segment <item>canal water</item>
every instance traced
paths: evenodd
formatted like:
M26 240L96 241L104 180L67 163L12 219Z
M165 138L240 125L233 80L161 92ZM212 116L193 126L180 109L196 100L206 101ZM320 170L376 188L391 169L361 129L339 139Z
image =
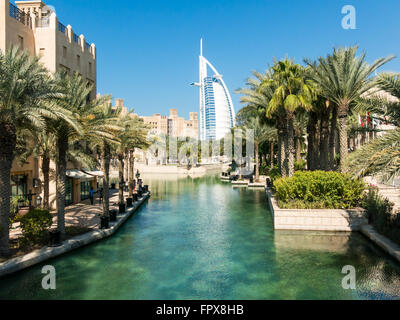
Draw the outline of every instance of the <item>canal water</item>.
M358 233L274 232L271 215L267 208L265 191L242 188L233 188L214 177L198 178L144 178L151 185L152 197L113 237L83 248L0 280L0 299L400 299L400 268L398 264ZM42 277L41 270L44 265L53 265L56 270L56 290L47 291L41 288ZM347 265L354 266L356 273L356 290L346 290L342 288L342 268Z

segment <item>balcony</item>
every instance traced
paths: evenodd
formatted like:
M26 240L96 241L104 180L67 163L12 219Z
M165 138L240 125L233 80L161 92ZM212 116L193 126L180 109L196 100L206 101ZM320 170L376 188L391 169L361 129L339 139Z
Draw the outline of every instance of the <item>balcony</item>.
M67 34L66 31L66 26L61 23L62 22L58 22L58 31L59 31L66 35Z
M12 18L16 19L16 20L32 29L32 21L30 16L15 6L13 4L9 3L9 16Z

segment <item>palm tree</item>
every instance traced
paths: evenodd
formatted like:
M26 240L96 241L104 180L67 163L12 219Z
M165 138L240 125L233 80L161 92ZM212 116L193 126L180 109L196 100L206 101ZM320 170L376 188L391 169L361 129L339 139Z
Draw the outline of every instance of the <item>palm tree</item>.
M356 56L358 46L354 47L334 49L333 54L329 55L325 58L320 57L317 63L306 60L305 61L314 71L314 79L321 88L321 95L336 105L338 113L339 123L340 153L340 169L344 171L344 162L348 152L347 125L347 118L351 107L358 98L374 86L371 76L377 69L395 57L381 58L370 65L365 61L365 52L359 57Z
M262 123L262 119L258 116L256 117L249 118L245 125L245 129L249 130L253 130L254 143L255 149L255 155L256 165L255 180L259 182L259 168L260 164L259 157L259 148L261 143L275 141L277 134L277 130L271 126Z
M56 140L54 135L49 132L45 126L42 131L32 130L25 130L21 132L21 135L24 139L24 150L20 153L19 158L19 163L24 164L30 156L41 159L41 168L43 175L43 191L44 195L43 200L43 208L49 211L50 207L49 195L50 173L50 161L55 159L56 149Z
M376 139L369 143L350 155L346 162L350 172L355 176L363 176L369 174L380 174L387 180L395 176L400 174L400 75L386 74L382 74L377 79L376 84L379 89L386 93L386 96L376 95L376 91L372 91L372 94L362 99L358 102L358 112L361 109L373 113L375 118L389 123L395 126L395 129L385 132L383 136Z
M58 229L63 236L65 233L65 209L67 154L71 143L94 139L108 135L105 131L107 126L97 116L101 107L109 97L104 97L92 100L88 98L93 88L77 74L70 76L65 73L60 73L55 75L58 88L62 92L62 96L54 101L54 104L62 107L75 117L66 120L58 119L49 121L49 131L55 135L56 139L56 183L57 219Z
M57 149L56 148L56 136L50 132L47 126L41 131L35 130L22 130L20 134L23 139L23 143L20 147L18 158L21 165L25 163L30 156L41 159L41 169L43 176L43 208L49 211L50 207L49 195L50 173L50 162L56 160ZM71 142L68 147L67 158L68 161L90 168L95 165L95 158L80 144Z
M124 181L124 173L125 159L127 154L130 153L130 161L129 165L131 174L129 178L130 193L129 194L131 198L133 191L132 189L133 183L133 173L134 169L133 164L133 152L135 148L145 148L147 145L146 134L147 136L147 131L142 120L137 117L133 116L133 112L130 112L126 114L120 114L118 118L117 124L124 129L118 136L120 143L115 145L119 166L119 177L120 181ZM124 202L123 193L123 189L121 185L119 191L119 202L122 203Z
M109 188L110 180L109 176L112 154L118 147L121 143L119 136L125 129L120 125L119 120L122 111L121 107L113 108L110 102L111 98L110 96L105 96L98 99L98 105L95 109L93 115L93 126L101 129L97 132L93 130L90 135L86 135L90 146L93 148L100 149L100 155L101 167L104 173L103 182L103 216L109 216Z
M22 128L35 128L39 130L44 126L45 118L50 118L54 119L58 117L66 118L69 114L57 106L46 104L46 101L57 94L57 91L50 76L47 71L39 62L39 57L31 57L29 53L19 51L18 48L13 47L4 54L0 51L0 163L0 255L7 255L9 252L9 234L10 194L10 180L11 168L15 155L15 151L18 135L18 130Z
M261 119L265 116L273 121L278 131L278 164L279 170L283 176L287 176L287 170L285 156L285 151L287 143L287 130L286 113L282 106L271 112L271 110L267 111L275 90L274 83L271 81L273 76L272 69L270 68L263 74L255 71L253 72L254 78L248 78L246 82L248 88L236 90L236 92L243 95L240 102L246 105L239 112L237 118L239 123L245 123L246 119L253 117L260 116ZM271 146L271 156L273 152L273 146Z
M273 75L272 79L267 81L265 85L272 86L275 88L273 96L269 103L267 110L267 115L271 115L279 109L283 107L285 112L287 124L287 145L285 149L288 169L288 176L293 176L294 172L294 156L295 152L294 143L294 120L296 111L302 108L306 110L310 110L312 106L312 102L314 98L315 87L312 81L305 78L305 69L287 58L286 59L275 63L272 69L273 71Z

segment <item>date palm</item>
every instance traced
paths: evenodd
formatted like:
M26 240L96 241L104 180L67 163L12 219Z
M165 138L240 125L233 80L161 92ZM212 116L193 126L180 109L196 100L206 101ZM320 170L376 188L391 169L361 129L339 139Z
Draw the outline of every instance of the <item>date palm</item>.
M61 107L45 103L51 98L57 95L57 89L47 71L39 62L39 57L31 57L28 52L22 52L13 47L5 53L0 51L0 170L0 255L7 255L9 252L9 234L10 194L10 181L11 167L15 156L15 152L19 129L29 128L40 130L44 125L46 118L56 119L57 117L66 118L70 115Z
M274 127L266 125L263 121L263 118L257 117L252 117L248 119L245 125L245 129L249 131L249 129L253 131L254 142L255 152L255 161L256 167L255 176L255 180L259 182L259 168L260 164L259 157L259 148L262 143L268 142L272 142L276 141L277 137L277 131Z
M376 95L376 90L372 91L371 95L364 98L359 101L357 107L357 111L363 110L374 114L374 118L387 122L395 126L395 129L384 133L382 137L379 137L350 155L346 161L350 172L356 176L363 176L369 174L382 174L384 178L388 179L400 174L400 75L392 74L381 74L376 81L377 88L387 94L385 95Z
M351 107L359 97L372 88L374 84L372 77L373 73L380 67L395 57L380 58L370 65L365 61L366 55L365 53L358 57L356 56L358 47L356 47L334 49L333 53L325 58L321 57L318 59L318 63L307 60L304 61L314 70L314 79L321 88L321 95L336 105L339 119L340 159L340 169L344 171L344 165L348 152L347 125L347 116L349 115Z
M118 159L119 167L119 177L120 181L124 181L124 171L126 155L130 152L129 162L130 170L131 174L129 178L129 185L130 191L129 195L132 196L133 176L133 150L136 148L144 148L147 146L147 142L146 138L147 132L146 127L141 119L140 119L132 114L134 113L130 112L126 114L120 114L116 123L124 129L118 136L120 143L115 145L116 147L116 154ZM119 202L122 203L124 202L123 193L123 189L121 185L119 188Z
M125 129L118 122L121 115L122 107L113 108L110 102L111 98L110 96L105 96L102 98L98 99L98 104L94 111L93 109L92 120L93 129L86 133L86 139L91 147L100 150L100 155L101 167L104 173L103 182L103 216L109 216L109 190L110 178L109 174L110 170L110 164L112 156L115 151L121 143L119 136Z
M283 108L287 125L287 144L285 148L288 170L288 176L293 176L294 172L294 156L295 152L294 143L294 124L295 114L299 109L310 110L312 107L312 102L315 98L315 86L313 82L305 77L307 70L287 58L284 60L275 62L272 69L273 73L272 79L268 80L265 84L274 88L274 92L267 109L267 116L272 114L281 108Z
M79 143L85 140L89 140L94 137L98 138L109 135L105 131L105 125L97 117L99 110L108 98L106 97L90 100L89 97L92 87L77 74L70 76L65 73L61 73L54 75L60 92L62 92L62 96L54 101L54 104L60 106L73 115L73 118L68 120L60 119L53 120L48 123L49 130L56 138L56 189L57 212L58 229L64 236L65 232L65 206L66 184L67 155L70 149L69 147L71 143Z

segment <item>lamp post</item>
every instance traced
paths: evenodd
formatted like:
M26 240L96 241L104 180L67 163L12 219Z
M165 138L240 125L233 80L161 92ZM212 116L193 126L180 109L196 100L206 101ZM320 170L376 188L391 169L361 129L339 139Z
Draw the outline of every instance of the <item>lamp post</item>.
M40 196L36 197L36 204L39 208L41 206L42 202L42 197L39 195Z
M32 200L34 195L35 197L36 193L32 193L32 190L29 190L29 193L25 195L27 197L29 204L29 211L33 210L32 209Z
M123 197L124 191L125 181L121 180L119 184L120 190L118 191L122 192L122 198L121 196L122 201L122 203L120 199L119 208L119 212L120 214L125 212L126 210L125 204L123 198L124 200L124 195Z

